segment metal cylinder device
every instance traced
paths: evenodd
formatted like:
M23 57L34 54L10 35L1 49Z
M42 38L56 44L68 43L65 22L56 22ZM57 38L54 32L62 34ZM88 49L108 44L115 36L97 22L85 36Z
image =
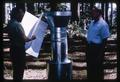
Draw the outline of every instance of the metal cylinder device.
M58 44L56 45L58 50L54 50L57 51L57 54L52 54L54 55L58 55L54 57L58 57L57 58L59 60L56 61L65 62L70 62L68 59L67 54L68 56L68 50L67 35L67 26L69 19L69 18L71 14L72 13L65 11L67 12L62 12L58 11L54 13L54 18L55 30L54 28L55 32L54 30L55 34L54 32L55 36L53 39L53 40L58 41L56 43ZM53 58L55 59L57 59L55 58Z
M53 15L49 16L49 22L51 23L48 23L52 25L50 25L51 27L50 26L51 30L51 44L52 42L51 47L52 45L53 58L48 64L48 79L53 80L64 80L62 79L70 80L72 76L72 66L71 62L68 58L68 49L67 34L67 25L68 23L70 15L71 17L71 12L69 11L57 11L53 13L51 14Z

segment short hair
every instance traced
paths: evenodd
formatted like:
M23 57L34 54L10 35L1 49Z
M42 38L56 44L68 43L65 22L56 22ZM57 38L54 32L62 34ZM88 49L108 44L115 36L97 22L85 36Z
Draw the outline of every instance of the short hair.
M17 19L17 15L19 14L20 10L21 9L24 13L24 9L23 9L20 7L14 7L11 12L10 15L11 19Z
M95 6L93 6L92 10L94 10L100 14L101 16L103 14L101 9Z

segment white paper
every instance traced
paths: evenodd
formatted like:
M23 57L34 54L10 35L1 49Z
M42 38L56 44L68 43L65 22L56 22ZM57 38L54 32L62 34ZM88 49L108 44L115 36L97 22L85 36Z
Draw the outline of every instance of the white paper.
M37 28L36 29L35 33L36 39L32 41L32 43L30 47L26 50L26 54L27 52L30 56L31 55L35 57L38 57L40 53L40 51L43 41L46 31L48 24L43 21L40 21L40 22Z
M21 22L21 26L22 25L25 32L25 35L28 36L29 36L30 31L32 31L32 29L35 24L38 20L38 18L30 13L26 11Z
M39 57L38 56L40 52L41 47L45 34L45 32L47 28L48 24L41 20L43 14L43 12L39 18L38 18L35 16L26 11L22 20L21 25L22 25L25 32L25 35L30 38L31 38L32 35L35 35L36 37L36 39L28 42L27 41L25 45L26 51L26 53L35 57Z

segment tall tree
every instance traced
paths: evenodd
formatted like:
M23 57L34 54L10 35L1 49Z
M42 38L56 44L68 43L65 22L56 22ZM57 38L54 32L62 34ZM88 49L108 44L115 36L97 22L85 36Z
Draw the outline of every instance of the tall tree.
M35 14L34 9L34 3L27 3L27 11L31 13L31 14Z
M117 54L117 64L118 62L117 67L117 79L120 80L120 31L119 33L120 29L120 4L119 0L117 2L117 46L118 44L117 48L118 46L117 51L118 51Z
M113 15L113 5L114 4L110 3L111 5L111 9L110 20L110 24L112 27Z
M82 1L81 6L82 13L84 10L84 3Z
M104 19L104 3L101 3L102 15Z
M1 1L0 4L2 2L2 5L1 4L0 8L2 12L0 15L1 16L0 23L0 45L1 43L0 50L0 80L3 81L4 80L3 73L4 75L3 68L3 63L4 65L3 60L3 48L2 45L3 47L2 42L3 40L2 39L3 35L2 37L3 33L3 30L2 32L3 28L2 29L3 25L4 21L5 22L4 18L5 20L5 11L4 13L5 6L4 5L6 4L3 4L4 2L5 1Z
M90 3L90 9L92 10L93 7L95 3L94 1Z
M109 25L108 17L108 13L109 3L105 3L105 19Z
M71 20L74 21L76 20L77 22L79 20L78 15L78 0L71 0L71 11L72 13Z
M58 4L57 0L50 0L50 3L51 11L57 11L57 4Z

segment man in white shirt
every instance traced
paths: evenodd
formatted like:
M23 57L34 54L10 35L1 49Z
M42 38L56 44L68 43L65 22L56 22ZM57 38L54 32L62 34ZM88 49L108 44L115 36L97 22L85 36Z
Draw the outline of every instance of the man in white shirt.
M92 80L93 82L93 80L98 81L103 80L103 67L104 53L106 42L108 37L110 36L109 27L105 20L103 19L102 15L102 11L96 7L93 7L92 12L92 14L91 14L93 18L93 19L90 24L88 28L87 37L87 49L86 53L87 69L87 74L88 80Z

